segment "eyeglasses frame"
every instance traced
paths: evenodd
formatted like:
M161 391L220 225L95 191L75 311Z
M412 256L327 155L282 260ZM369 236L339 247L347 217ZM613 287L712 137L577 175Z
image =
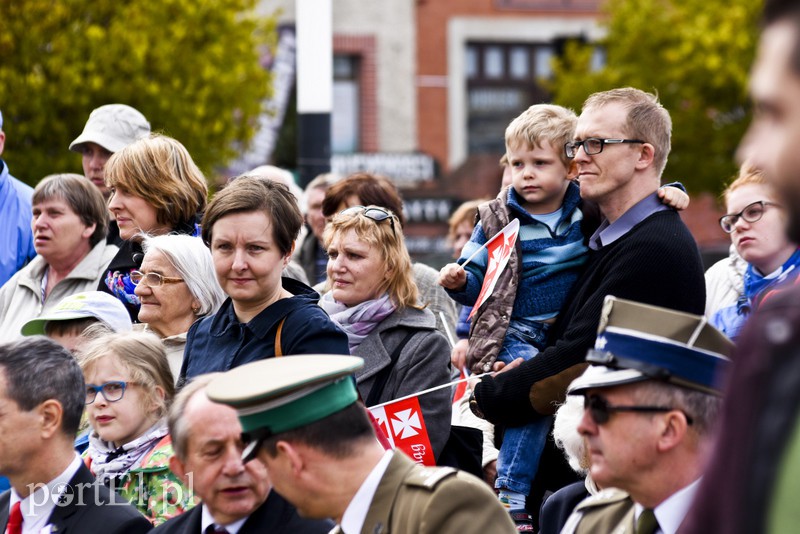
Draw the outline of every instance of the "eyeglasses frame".
M155 272L144 273L137 270L135 270L130 272L129 276L132 283L136 286L143 282L146 287L160 287L165 284L170 284L174 283L185 282L184 278L172 277L168 277ZM150 276L156 276L161 281L156 286L143 281ZM134 280L134 276L140 276L141 278L138 282Z
M740 218L749 223L754 223L760 221L766 211L765 206L783 207L781 205L770 201L760 200L746 205L740 212L727 214L720 217L719 222L720 226L724 232L729 234L733 232L736 224ZM762 210L760 215L756 218L751 220L744 217L744 212L756 204L761 205ZM724 221L729 218L733 218L733 220L730 224L730 230L726 229Z
M85 402L87 406L95 402L98 394L101 394L105 400L109 403L117 402L123 399L128 385L133 385L137 382L129 381L108 381L100 385L86 384L87 392L87 397L89 388L94 391L94 396L91 401ZM121 393L119 398L113 400L108 398L103 388L110 384L121 385Z
M644 144L648 142L637 139L624 139L612 138L608 139L591 137L581 141L570 141L564 144L565 154L567 158L572 159L577 156L577 151L579 147L583 147L585 154L590 156L602 153L605 145L608 144ZM600 144L600 149L596 152L588 152L586 142L598 141ZM569 154L572 148L572 155Z

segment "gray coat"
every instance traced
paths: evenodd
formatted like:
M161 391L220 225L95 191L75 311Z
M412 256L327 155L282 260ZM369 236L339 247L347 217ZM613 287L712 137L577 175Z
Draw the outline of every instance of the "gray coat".
M436 322L432 313L426 309L403 308L396 311L380 323L375 328L354 351L353 355L364 359L365 365L356 375L359 392L364 399L368 397L378 372L390 364L392 353L405 337L410 329L418 331L404 347L379 399L381 403L427 389L450 381L450 348L444 336L436 330ZM419 399L434 454L438 457L449 436L452 407L451 387L443 389L423 395Z

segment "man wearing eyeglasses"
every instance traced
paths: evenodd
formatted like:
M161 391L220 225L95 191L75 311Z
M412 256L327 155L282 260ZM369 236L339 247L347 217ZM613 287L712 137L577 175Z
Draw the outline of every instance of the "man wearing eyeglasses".
M585 411L577 429L586 439L592 480L605 490L578 505L561 533L587 533L604 532L648 534L674 534L682 524L701 477L705 445L720 406L718 385L733 343L701 317L608 297L595 347L586 357L591 367L569 386L569 395L583 395Z
M583 359L594 340L604 298L610 295L701 315L705 305L705 288L702 264L696 243L676 212L659 202L658 189L670 149L671 119L654 95L632 88L622 88L591 95L584 104L577 126L574 140L566 144L565 151L577 167L582 199L596 202L604 219L589 240L590 255L586 268L575 284L570 298L550 331L549 344L537 357L523 363L518 360L510 364L511 369L496 376L483 378L474 391L473 410L495 424L519 426L553 411L553 405L563 400L568 383L580 374L585 366Z

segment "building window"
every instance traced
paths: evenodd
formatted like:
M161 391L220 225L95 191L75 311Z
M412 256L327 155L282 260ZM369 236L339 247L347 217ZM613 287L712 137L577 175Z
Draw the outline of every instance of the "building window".
M504 152L504 132L509 122L530 105L548 100L548 95L538 83L541 78L547 78L552 74L549 61L553 54L553 47L548 43L485 43L474 42L466 44L466 63L468 122L468 149L470 154L493 153L500 154Z
M333 107L331 117L331 149L333 153L351 153L358 152L360 147L360 114L359 61L358 56L346 55L335 55L333 62L333 72L334 76L333 89Z

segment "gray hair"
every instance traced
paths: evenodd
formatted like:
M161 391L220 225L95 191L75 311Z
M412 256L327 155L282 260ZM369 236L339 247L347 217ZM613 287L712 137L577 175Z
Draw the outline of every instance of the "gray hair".
M637 403L660 406L666 406L681 410L692 419L692 427L700 437L709 436L718 418L722 401L720 397L710 394L676 385L654 380L648 381L630 385L636 388L634 395Z
M95 225L95 229L89 239L89 243L91 247L106 239L109 221L108 211L105 200L97 187L92 184L88 179L79 174L64 173L45 176L36 186L32 198L32 205L36 205L54 199L62 199L76 215L80 218L82 223L87 226Z
M217 279L210 251L200 238L182 234L168 234L157 236L145 236L142 245L146 255L151 251L161 253L170 262L184 280L191 294L200 304L200 309L195 313L199 318L215 313L225 299L225 295Z
M286 186L295 198L299 206L303 207L305 205L300 201L303 197L303 190L297 184L293 175L290 171L271 165L262 165L251 170L241 175L269 180Z
M8 397L16 403L22 411L31 411L47 400L54 400L60 403L63 411L61 429L66 436L73 438L78 430L85 404L86 393L83 374L76 360L69 351L57 343L43 336L31 336L15 342L0 345L0 364L5 376Z
M553 437L556 444L564 453L571 468L580 475L585 476L588 472L588 465L586 445L584 438L578 431L578 426L584 413L583 403L584 396L568 395L565 402L556 410L553 431Z
M185 416L185 412L188 405L191 400L197 393L204 393L209 383L222 373L210 373L194 377L190 382L183 387L174 399L168 414L168 425L173 447L174 454L179 460L183 461L187 458L188 452L189 429Z

